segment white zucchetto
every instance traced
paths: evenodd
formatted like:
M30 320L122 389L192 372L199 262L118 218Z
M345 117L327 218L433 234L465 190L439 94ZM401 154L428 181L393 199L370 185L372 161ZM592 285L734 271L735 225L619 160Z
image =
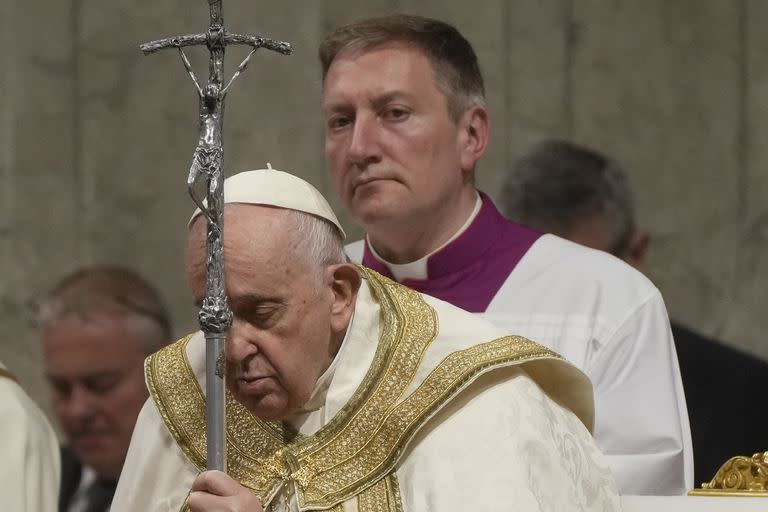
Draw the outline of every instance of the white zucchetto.
M242 172L225 179L224 184L224 204L236 203L272 206L304 212L324 219L336 226L343 240L347 237L335 214L325 198L314 186L302 179L289 173L273 169L267 164L269 168ZM198 207L188 221L188 228L194 219L203 212Z

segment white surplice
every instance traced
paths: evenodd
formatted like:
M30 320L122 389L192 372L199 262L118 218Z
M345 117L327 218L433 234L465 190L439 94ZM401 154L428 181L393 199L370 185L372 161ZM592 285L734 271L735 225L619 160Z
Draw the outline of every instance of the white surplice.
M532 244L480 316L508 332L529 338L556 351L586 373L593 383L596 415L594 434L597 445L605 455L622 494L680 495L693 488L693 453L685 398L667 313L660 292L645 276L611 255L584 247L550 234L544 234ZM347 255L355 262L363 261L364 240L346 246ZM414 269L402 264L393 271L428 280L427 275L414 275ZM426 272L427 264L422 260L416 271Z
M592 424L592 393L587 379L568 363L543 354L525 362L513 361L484 370L463 382L447 402L429 414L414 435L404 443L392 471L399 486L400 510L407 512L496 511L520 510L585 511L596 512L618 510L619 503L612 477L586 426ZM111 511L179 512L199 469L188 452L181 448L166 426L166 410L150 398L141 411ZM365 278L358 296L354 316L341 348L329 370L320 378L304 411L288 420L303 436L311 436L328 425L347 403L354 403L354 395L375 363L387 319ZM450 356L484 352L493 340L507 340L505 331L442 301L408 291L428 304L437 323L435 337L416 360L414 379L405 383L398 399L402 404L425 389ZM199 390L204 390L204 338L200 332L189 338L183 350ZM299 511L294 482L289 481L268 497L268 511ZM366 510L354 497L342 502L339 509L349 512ZM417 331L424 326L404 322L405 328Z
M60 482L60 455L58 441L52 428L43 413L8 373L6 368L0 362L0 426L0 452L2 456L0 467L0 494L2 501L2 510L17 512L56 512Z

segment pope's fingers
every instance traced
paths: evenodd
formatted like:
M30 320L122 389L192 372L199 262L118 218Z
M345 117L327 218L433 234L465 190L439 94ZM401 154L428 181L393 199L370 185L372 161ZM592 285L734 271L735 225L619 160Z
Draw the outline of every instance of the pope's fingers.
M192 486L192 491L203 491L218 496L231 496L236 494L242 490L242 486L235 480L223 472L215 470L210 470L199 473Z
M218 496L205 491L194 491L190 493L187 499L187 505L190 512L263 512L263 508L259 499L243 488L243 492L233 496Z
M190 512L226 512L228 509L224 507L228 505L224 498L210 494L204 491L192 491L187 498L187 504Z

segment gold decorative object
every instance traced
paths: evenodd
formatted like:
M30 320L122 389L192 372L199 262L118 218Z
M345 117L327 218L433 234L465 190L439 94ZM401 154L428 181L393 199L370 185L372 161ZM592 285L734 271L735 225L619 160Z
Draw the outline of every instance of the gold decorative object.
M692 496L733 496L768 497L768 451L761 453L756 453L752 457L738 456L732 458L722 465L710 482L703 483L701 489L695 489L687 493Z

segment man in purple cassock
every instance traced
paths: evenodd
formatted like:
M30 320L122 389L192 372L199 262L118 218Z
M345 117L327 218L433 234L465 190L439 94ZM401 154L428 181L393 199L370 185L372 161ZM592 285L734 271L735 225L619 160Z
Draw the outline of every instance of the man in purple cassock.
M682 494L693 486L692 448L685 400L667 313L660 292L639 272L617 258L507 220L500 215L490 198L475 188L473 171L488 145L490 122L484 103L483 81L473 48L454 27L432 19L397 15L357 22L337 29L324 39L319 51L323 72L323 101L326 158L334 184L347 210L366 230L365 239L347 246L349 257L410 287L481 315L504 329L545 344L581 368L593 381L596 411L595 440L605 454L622 494Z

